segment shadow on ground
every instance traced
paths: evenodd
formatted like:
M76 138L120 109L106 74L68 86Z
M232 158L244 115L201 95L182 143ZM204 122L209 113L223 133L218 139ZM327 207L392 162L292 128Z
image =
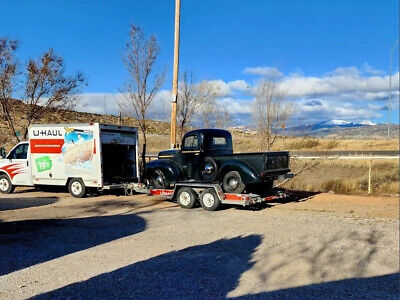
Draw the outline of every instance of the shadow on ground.
M218 299L230 297L247 299L284 298L392 298L397 299L399 293L398 286L399 277L397 273L369 278L363 278L374 259L374 255L379 248L378 244L382 236L374 230L364 235L355 233L334 237L311 246L307 238L303 241L287 245L289 249L261 248L262 236L256 235L218 240L209 244L194 246L178 251L171 252L106 273L102 274L81 282L77 282L53 291L38 296L39 299L68 298L97 298L174 299L178 298L201 299ZM300 285L304 286L290 288L284 287Z
M261 242L261 237L257 235L244 237L238 237L230 239L222 239L209 244L190 247L179 251L175 251L124 267L112 272L99 275L86 281L75 283L40 296L37 298L62 298L70 296L74 298L128 298L165 299L181 297L198 299L211 297L216 298L222 298L237 285L241 274L252 267L251 256Z
M243 296L234 298L232 299L399 299L399 273L393 273L387 275L364 278L354 278L316 284L291 288L256 294Z
M50 197L36 197L12 198L0 199L0 211L11 210L21 209L25 208L41 206L55 203L59 201L58 197L52 196Z
M146 227L145 219L130 213L129 215L124 215L93 217L69 219L54 219L32 220L9 222L0 222L0 276L18 270L59 257L115 240L127 236L143 231Z

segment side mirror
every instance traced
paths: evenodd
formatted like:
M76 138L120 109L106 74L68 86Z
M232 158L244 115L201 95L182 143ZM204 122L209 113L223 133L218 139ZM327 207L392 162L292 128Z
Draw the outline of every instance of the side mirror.
M2 146L0 149L0 158L3 158L1 159L6 158L6 152L4 148Z

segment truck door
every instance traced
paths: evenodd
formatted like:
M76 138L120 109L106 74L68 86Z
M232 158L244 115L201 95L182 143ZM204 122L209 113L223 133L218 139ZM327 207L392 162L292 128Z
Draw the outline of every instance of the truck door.
M198 170L200 162L200 157L199 138L197 134L193 134L195 135L190 135L186 136L182 144L182 158L183 162L182 163L183 169L189 179L199 178L199 172Z
M31 168L29 160L29 143L21 143L16 146L7 156L8 164L1 168L7 172L11 179L13 185L23 185L30 186L32 185Z

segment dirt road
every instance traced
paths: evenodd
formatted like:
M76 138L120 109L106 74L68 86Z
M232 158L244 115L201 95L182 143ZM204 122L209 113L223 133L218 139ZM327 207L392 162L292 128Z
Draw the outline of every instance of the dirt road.
M37 297L42 298L177 298L251 298L282 297L301 298L308 297L327 298L364 297L397 298L399 277L398 220L399 204L397 198L345 196L331 194L301 195L294 201L275 203L258 210L228 207L216 212L207 212L199 208L184 210L161 198L139 195L131 197L108 195L79 200L71 198L67 194L25 191L12 195L0 196L0 299Z

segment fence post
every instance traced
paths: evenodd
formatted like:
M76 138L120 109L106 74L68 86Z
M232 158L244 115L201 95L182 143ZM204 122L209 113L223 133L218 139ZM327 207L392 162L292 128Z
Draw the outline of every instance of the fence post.
M368 181L368 195L371 195L371 180L372 164L372 159L370 159L369 162L369 166Z

